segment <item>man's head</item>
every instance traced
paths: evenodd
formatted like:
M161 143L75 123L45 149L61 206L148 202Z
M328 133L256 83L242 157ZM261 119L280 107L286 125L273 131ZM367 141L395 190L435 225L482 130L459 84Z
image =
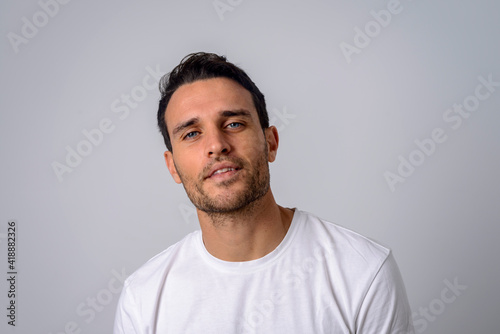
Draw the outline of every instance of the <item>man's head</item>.
M196 81L222 77L233 80L250 92L254 106L257 112L262 130L269 127L269 119L264 96L255 84L243 70L231 63L227 61L225 57L210 53L199 52L190 54L183 58L180 64L175 67L171 72L161 78L159 85L160 89L161 97L157 114L158 126L163 137L168 150L172 152L172 145L166 122L165 115L166 110L172 96L177 89L182 86Z
M189 198L199 210L209 214L244 212L248 209L258 206L259 200L272 197L270 190L268 162L275 161L278 145L278 135L275 126L269 126L263 96L243 71L237 69L217 55L196 54L184 60L171 74L164 87L171 87L164 90L170 92L163 96L165 109L160 108L158 118L167 134L169 150L165 152L165 162L176 183L182 183ZM249 86L255 93L246 88L243 84ZM257 105L261 108L259 113Z

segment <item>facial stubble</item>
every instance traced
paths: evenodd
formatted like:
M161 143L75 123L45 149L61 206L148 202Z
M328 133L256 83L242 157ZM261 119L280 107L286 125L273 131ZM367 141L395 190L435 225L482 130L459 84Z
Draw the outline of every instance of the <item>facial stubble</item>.
M218 221L224 216L236 216L249 214L255 207L259 200L269 191L270 185L270 176L268 162L268 150L267 143L265 143L261 153L255 164L250 164L239 158L235 157L221 157L215 158L213 163L206 167L198 177L196 181L182 173L176 166L177 172L181 180L187 195L196 208L206 213L213 218ZM203 188L206 172L216 162L228 161L238 166L245 175L241 175L236 178L221 182L216 186L227 189L234 183L239 181L242 176L245 186L238 192L229 194L230 198L223 195L212 197Z

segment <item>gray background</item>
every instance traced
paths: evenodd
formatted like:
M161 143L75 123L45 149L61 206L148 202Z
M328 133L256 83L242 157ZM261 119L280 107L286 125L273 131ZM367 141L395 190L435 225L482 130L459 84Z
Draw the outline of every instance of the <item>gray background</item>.
M187 53L201 50L221 53L244 68L266 95L270 115L282 138L277 161L271 165L272 186L279 204L306 210L377 240L393 250L405 281L419 333L499 333L499 253L500 181L499 86L454 130L443 118L449 108L472 98L481 76L500 83L499 3L494 1L458 1L400 0L399 11L378 31L371 11L386 9L390 1L253 1L221 0L227 10L219 15L212 0L174 1L74 1L49 7L46 15L38 1L0 2L2 38L0 119L1 155L0 241L2 270L7 273L6 234L8 219L17 220L18 307L16 328L6 325L7 281L0 279L1 333L65 333L78 326L82 333L110 333L118 296L115 272L131 273L145 261L198 227L194 211L181 186L174 184L163 161L163 143L155 124L158 90L141 88L149 68L167 72ZM401 156L406 159L418 148L414 141L429 138L434 128L441 128L447 139L427 157L414 152L413 159L424 158L411 174L391 189L383 174L397 171ZM52 163L66 164L67 146L74 150L86 138L82 131L96 129L104 118L113 126L72 171L62 175L59 181ZM355 46L356 27L373 29L370 43L346 58L341 49L342 42ZM455 281L463 287L455 293L452 302L443 302L442 292ZM137 101L125 116L123 96L133 93ZM25 27L36 21L39 25L36 32Z

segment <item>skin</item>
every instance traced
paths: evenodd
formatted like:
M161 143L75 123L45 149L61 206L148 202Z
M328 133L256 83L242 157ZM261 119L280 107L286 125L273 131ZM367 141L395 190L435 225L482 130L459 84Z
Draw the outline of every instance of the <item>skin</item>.
M247 261L261 258L276 248L283 239L290 225L294 211L277 205L269 185L269 174L268 163L275 161L279 139L275 126L262 130L250 92L234 81L224 77L197 81L179 87L172 96L166 110L165 117L172 144L172 151L166 151L164 155L167 166L175 182L183 185L188 196L196 207L205 246L209 253L224 261Z

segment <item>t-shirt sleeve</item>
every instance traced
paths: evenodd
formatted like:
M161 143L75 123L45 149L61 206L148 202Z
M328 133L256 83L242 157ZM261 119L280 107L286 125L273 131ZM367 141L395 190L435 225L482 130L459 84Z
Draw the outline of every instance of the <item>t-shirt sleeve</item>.
M113 334L144 334L139 328L138 322L139 318L137 314L136 315L137 309L135 303L129 291L127 284L125 284L121 294L115 316L115 318Z
M411 315L411 311L402 278L398 267L392 254L390 253L375 276L362 302L356 321L356 334L414 334L414 330Z

